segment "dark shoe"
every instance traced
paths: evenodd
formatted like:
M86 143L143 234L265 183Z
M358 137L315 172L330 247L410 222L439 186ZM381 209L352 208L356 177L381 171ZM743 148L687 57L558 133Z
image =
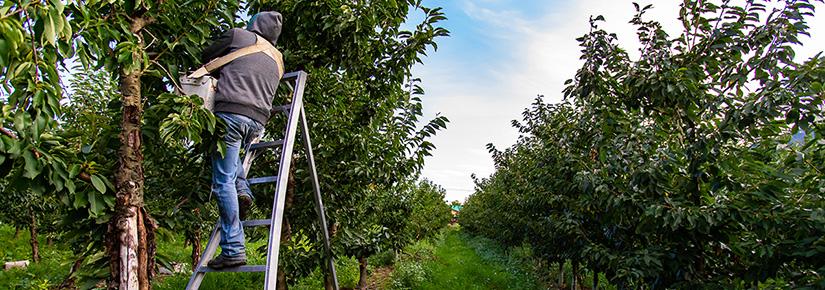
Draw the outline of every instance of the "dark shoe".
M239 216L241 221L246 220L251 209L253 202L251 196L244 194L243 194L238 195L239 211Z
M245 265L247 264L247 260L245 255L241 255L233 257L226 256L222 253L215 258L208 262L207 267L214 269L221 269L231 267L235 267Z

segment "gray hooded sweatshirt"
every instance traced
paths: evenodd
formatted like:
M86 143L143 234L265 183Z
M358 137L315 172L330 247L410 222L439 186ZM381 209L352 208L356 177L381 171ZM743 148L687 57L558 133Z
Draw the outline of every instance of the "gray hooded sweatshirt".
M269 118L274 96L280 80L277 78L278 72L278 67L273 59L262 52L259 52L238 58L225 65L219 71L211 73L218 78L214 112L226 112L244 115L264 125ZM225 32L211 45L203 50L202 59L204 63L215 58L220 57L239 49L256 43L256 34L261 36L275 45L282 28L282 15L277 12L263 12L256 15L251 19L247 29L234 28Z

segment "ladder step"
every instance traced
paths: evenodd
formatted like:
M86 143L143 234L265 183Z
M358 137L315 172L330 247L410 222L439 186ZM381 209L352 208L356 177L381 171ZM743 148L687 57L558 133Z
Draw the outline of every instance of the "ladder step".
M222 269L213 269L206 266L199 267L197 272L205 273L212 272L266 272L266 265L244 265L244 266L224 268Z
M278 178L278 176L269 176L265 177L259 177L247 179L250 185L268 183L272 183L277 182Z
M250 150L254 150L272 148L278 147L283 145L283 139L279 140L266 142L262 142L251 144L250 149Z
M265 226L270 226L271 224L271 219L264 219L262 220L247 220L242 222L244 227L248 227Z

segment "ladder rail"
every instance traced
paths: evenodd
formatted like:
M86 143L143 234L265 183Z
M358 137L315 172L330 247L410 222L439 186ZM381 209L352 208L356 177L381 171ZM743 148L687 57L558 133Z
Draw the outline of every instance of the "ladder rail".
M216 253L219 245L221 235L219 222L215 227L197 265L193 265L193 273L186 288L195 290L199 288L206 274L212 272L265 272L265 290L272 290L277 289L277 277L280 245L287 184L292 161L297 130L301 130L308 161L314 193L315 209L318 214L324 240L324 249L326 253L328 273L332 278L333 286L335 290L339 289L325 211L320 190L320 186L309 134L309 130L303 105L303 95L306 84L307 75L305 71L288 72L282 80L294 79L294 86L287 82L293 93L292 100L290 104L275 107L273 112L285 112L288 117L283 139L269 142L261 142L257 139L247 148L242 161L243 175L238 177L246 178L253 162L265 149L281 146L280 161L277 176L249 178L249 184L275 182L276 186L271 216L269 220L255 220L243 221L242 227L264 226L269 225L270 230L267 249L266 265L252 265L216 270L208 268L208 263Z
M285 202L286 192L295 139L299 121L299 115L303 102L302 98L307 76L305 72L297 71L296 86L293 92L293 97L286 128L278 172L278 180L273 208L271 215L272 226L270 228L267 257L266 260L267 269L265 276L265 290L275 290L277 283L278 262L282 229L283 216L285 208Z
M200 285L204 278L205 273L197 270L202 267L207 267L208 261L212 259L214 254L216 251L220 241L220 227L218 223L214 228L211 235L209 240L202 254L201 255L197 265L193 265L192 268L193 274L190 279L185 289L198 289Z
M322 231L324 240L324 247L326 252L328 265L328 274L332 276L333 288L335 290L339 290L339 288L330 239L328 226L320 189L315 161L309 134L309 130L305 111L303 107L300 108L300 120L304 146L307 156L307 160L310 171L311 180L313 185L314 193L314 198L316 205L315 210L319 217L320 227Z

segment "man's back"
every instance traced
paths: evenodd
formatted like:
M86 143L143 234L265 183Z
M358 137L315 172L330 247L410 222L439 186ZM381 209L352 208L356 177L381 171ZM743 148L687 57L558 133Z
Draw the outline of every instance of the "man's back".
M279 83L278 74L278 67L273 59L264 53L260 52L238 58L222 67L218 73L218 83L214 111L241 114L264 124L268 119L274 95ZM281 31L281 15L276 12L264 12L259 14L252 20L247 30L238 28L231 29L226 32L210 46L203 51L203 58L204 62L227 54L244 47L255 44L257 34L269 41L274 45Z

